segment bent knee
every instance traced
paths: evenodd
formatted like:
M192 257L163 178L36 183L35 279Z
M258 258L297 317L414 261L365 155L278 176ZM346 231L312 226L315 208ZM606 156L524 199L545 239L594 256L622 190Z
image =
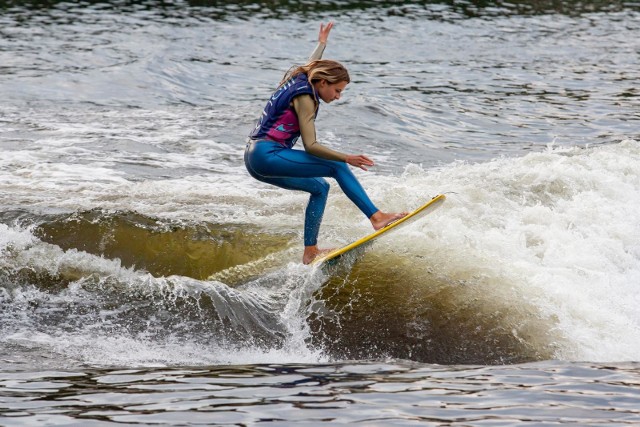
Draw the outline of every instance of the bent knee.
M334 175L336 176L348 174L346 175L353 175L352 171L351 170L346 162L343 162L335 161L333 166L334 168Z
M321 195L326 197L328 194L330 189L330 185L325 179L321 178L315 178L314 180L315 182L313 194L317 195Z

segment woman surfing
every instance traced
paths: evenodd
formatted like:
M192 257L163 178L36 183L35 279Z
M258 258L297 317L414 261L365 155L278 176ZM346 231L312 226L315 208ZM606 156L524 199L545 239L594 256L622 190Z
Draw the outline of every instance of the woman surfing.
M255 128L249 136L244 158L248 172L257 180L283 188L308 192L310 196L305 213L303 264L309 264L318 256L328 251L318 249L317 240L330 186L324 177L334 178L347 197L370 219L373 229L377 230L407 215L407 213L386 213L379 210L370 199L348 165L366 170L375 163L367 156L360 154L344 154L322 145L316 140L315 121L321 100L327 104L339 99L350 81L347 69L339 62L321 59L334 23L330 22L326 25L320 24L318 43L307 64L293 68L288 71L267 103ZM300 136L305 150L292 149Z

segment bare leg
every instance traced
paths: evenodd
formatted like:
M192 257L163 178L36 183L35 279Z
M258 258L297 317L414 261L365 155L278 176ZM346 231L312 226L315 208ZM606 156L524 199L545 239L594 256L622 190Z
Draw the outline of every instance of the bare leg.
M385 213L381 211L377 211L369 218L374 229L374 230L378 230L384 227L397 220L402 218L408 214L408 212L396 213Z

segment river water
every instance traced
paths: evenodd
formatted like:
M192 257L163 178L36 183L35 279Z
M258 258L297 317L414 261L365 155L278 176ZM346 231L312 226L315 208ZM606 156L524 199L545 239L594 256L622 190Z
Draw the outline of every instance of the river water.
M487 425L533 424L636 425L640 422L640 9L638 2L442 1L172 2L150 0L109 2L0 2L0 408L0 425L248 425L252 424ZM378 164L368 172L355 172L376 204L384 210L411 210L435 194L447 193L447 200L437 211L328 270L303 266L300 262L305 195L268 186L250 178L243 165L244 142L275 85L291 65L303 63L315 46L319 22L336 21L324 56L347 64L353 80L340 101L320 107L318 139L340 151L369 154ZM340 246L369 233L368 222L333 184L320 236L322 246Z

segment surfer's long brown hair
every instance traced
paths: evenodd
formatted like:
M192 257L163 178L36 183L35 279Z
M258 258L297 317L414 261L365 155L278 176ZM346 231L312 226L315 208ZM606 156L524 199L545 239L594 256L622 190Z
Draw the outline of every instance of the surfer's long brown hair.
M295 66L288 70L280 83L280 87L290 79L302 74L306 74L309 82L313 84L321 80L325 80L331 84L342 82L350 83L350 77L346 68L338 62L333 60L315 60L301 66Z

